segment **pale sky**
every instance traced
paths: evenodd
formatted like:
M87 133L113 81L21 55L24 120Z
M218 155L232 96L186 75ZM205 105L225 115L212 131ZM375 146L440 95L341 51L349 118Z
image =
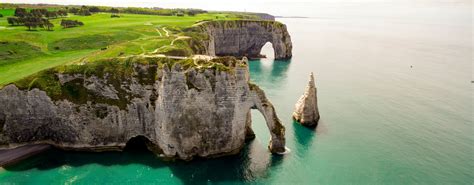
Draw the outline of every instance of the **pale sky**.
M408 4L414 4L421 3L425 4L430 3L459 2L472 4L471 0L79 0L0 0L3 3L43 3L52 4L75 5L92 5L115 6L119 6L124 7L128 6L135 7L152 7L175 8L198 8L208 10L246 11L251 12L262 12L269 13L273 15L294 16L314 16L331 14L333 12L348 11L352 11L354 6L365 6L371 11L383 11L378 9L381 5L388 6L399 3Z

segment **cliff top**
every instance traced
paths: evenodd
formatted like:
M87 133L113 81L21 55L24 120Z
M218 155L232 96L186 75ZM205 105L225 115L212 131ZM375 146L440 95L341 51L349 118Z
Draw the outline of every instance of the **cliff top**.
M162 54L176 56L189 56L200 53L199 41L205 36L194 33L187 34L185 30L200 21L255 19L261 19L257 16L243 13L221 12L209 12L189 9L183 10L184 14L175 13L180 10L137 8L118 8L118 17L113 17L112 7L78 6L48 5L0 4L0 14L4 15L0 19L0 71L0 86L10 83L46 69L64 64L79 62L87 62L116 57L124 57L134 55ZM28 28L20 22L9 22L8 18L20 19L14 13L17 7L24 8L28 13L32 9L45 9L49 12L67 11L65 15L48 18L53 27L47 29L38 27ZM64 28L61 23L63 19L78 21L84 25ZM86 16L73 12L73 9L88 9L91 14Z
M75 103L82 104L86 103L92 97L84 98L87 94L83 84L83 80L74 83L74 80L87 78L92 79L96 77L106 80L109 85L119 89L124 84L131 84L131 79L138 79L138 83L144 85L153 85L156 80L160 80L161 76L159 69L181 71L212 71L217 72L222 71L231 72L237 67L247 67L246 61L238 60L233 57L219 57L208 60L198 59L174 59L166 57L146 56L133 56L128 57L104 59L86 63L79 63L68 65L63 65L45 70L34 74L20 80L15 81L8 84L13 84L22 90L30 90L36 88L45 91L49 97L55 100L67 99ZM126 92L118 92L122 96L115 100L94 99L94 101L115 105L123 108L130 99L134 97ZM0 89L4 88L0 85Z
M281 27L286 26L282 23L277 21L269 20L262 20L246 19L243 19L239 20L219 20L205 21L201 21L195 24L194 26L201 26L208 25L217 26L221 26L226 28L239 27L244 26L251 23L257 23L263 26L268 27Z

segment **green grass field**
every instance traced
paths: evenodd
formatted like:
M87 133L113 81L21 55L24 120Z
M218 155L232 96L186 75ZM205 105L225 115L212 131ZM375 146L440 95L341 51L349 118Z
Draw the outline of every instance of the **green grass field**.
M45 69L77 61L93 61L99 59L121 56L146 54L155 51L169 52L177 47L184 47L183 41L177 40L171 48L169 44L181 34L181 29L194 25L197 21L217 19L221 20L238 19L238 17L232 14L211 13L180 17L176 16L168 16L125 14L121 14L119 18L111 18L109 13L98 13L91 16L78 16L70 14L66 19L83 21L84 26L64 29L59 25L62 18L50 20L55 26L52 32L39 28L35 31L29 31L23 26L9 26L6 18L14 13L14 9L1 9L0 14L6 15L0 19L0 87ZM167 38L166 31L170 32Z

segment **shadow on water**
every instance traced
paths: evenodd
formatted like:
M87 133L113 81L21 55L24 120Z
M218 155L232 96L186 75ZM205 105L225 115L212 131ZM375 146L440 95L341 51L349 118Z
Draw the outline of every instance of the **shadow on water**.
M65 151L60 149L54 148L43 153L20 162L14 165L5 167L4 168L9 171L24 171L33 169L44 170L48 170L60 167L66 165L74 167L78 167L90 164L98 164L104 166L129 165L130 164L141 164L149 166L153 168L158 168L162 167L166 164L148 150L144 149L140 149L136 147L131 147L137 150L125 150L122 152L89 152Z
M273 66L272 68L271 75L272 79L278 78L282 78L286 79L287 77L287 72L289 68L291 63L291 59L287 59L289 60L274 60Z
M152 169L163 168L167 168L171 169L173 176L178 178L185 184L201 184L211 182L238 182L236 181L246 182L256 180L258 177L267 176L270 168L281 164L285 156L271 155L267 149L255 141L248 142L238 155L209 159L198 159L188 162L179 160L171 162L163 161L152 153L142 148L133 147L133 150L126 150L122 152L100 152L102 153L65 151L58 149L54 149L47 151L41 155L34 156L15 165L4 168L9 171L45 170L49 170L65 166L78 167L85 165L94 164L117 167L138 164L151 167Z
M294 134L298 143L302 145L307 146L311 145L311 143L315 138L313 137L316 137L316 127L307 127L303 126L299 123L297 121L293 120L293 126Z
M268 176L269 168L277 166L281 164L285 156L275 155L270 154L266 149L266 147L262 147L257 141L252 141L246 145L241 153L237 155L205 160L206 159L200 159L189 162L185 162L181 161L174 163L169 166L175 176L179 178L184 184L201 184L221 182L251 182L261 177Z
M265 86L266 85L271 85L272 87L285 85L287 77L287 73L291 64L291 59L287 60L260 59L256 59L258 60L253 60L249 61L249 68L251 75L252 81L257 82L261 85Z

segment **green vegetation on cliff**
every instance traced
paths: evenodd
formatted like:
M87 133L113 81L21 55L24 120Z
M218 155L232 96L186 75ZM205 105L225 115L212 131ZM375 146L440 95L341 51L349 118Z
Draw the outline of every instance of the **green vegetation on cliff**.
M85 64L77 63L79 64L62 65L44 70L17 81L13 82L19 89L29 90L35 88L45 91L53 100L60 100L65 99L78 104L84 104L92 100L98 103L105 103L124 108L134 96L124 91L122 86L124 83L131 84L131 79L137 79L141 85L153 85L160 77L158 74L161 69L166 68L170 70L177 67L181 70L186 70L192 68L198 70L205 70L224 71L231 70L238 66L242 67L246 65L233 57L224 57L208 60L180 59L174 59L163 57L132 56L134 57L111 58L98 60ZM96 97L84 87L85 79L94 76L105 80L110 84L118 91L118 99L106 99L102 97ZM65 76L74 77L74 79L69 81L64 79L61 83L61 76Z
M5 16L0 18L0 87L31 75L43 70L60 65L78 62L90 62L109 58L148 54L162 54L180 56L189 56L202 49L199 43L204 35L194 32L188 32L189 27L200 21L211 20L235 20L243 18L256 18L251 16L245 16L241 14L225 13L204 13L180 16L168 16L120 13L120 18L111 18L112 13L104 12L94 13L90 16L82 16L69 13L66 19L82 21L84 26L69 28L65 29L60 26L61 18L48 20L54 25L51 32L41 28L30 32L23 26L12 26L8 24L7 18L13 16L17 5L7 4L0 4L0 13ZM65 7L51 5L43 7L49 11L60 10ZM26 10L31 10L36 5L25 5Z

